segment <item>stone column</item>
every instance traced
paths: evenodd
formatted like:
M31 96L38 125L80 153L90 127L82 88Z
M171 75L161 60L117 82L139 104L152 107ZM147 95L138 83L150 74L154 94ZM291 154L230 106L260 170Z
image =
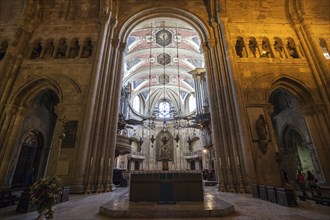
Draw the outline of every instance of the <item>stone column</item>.
M29 112L27 108L23 106L19 106L16 115L12 119L10 124L12 125L8 128L8 133L6 134L10 134L5 139L4 146L6 146L6 148L3 155L3 161L1 162L0 171L0 186L10 186L15 170L16 164L19 156L20 148L19 143L20 145L20 140L17 139L19 136L20 129L22 126L23 121L26 116Z

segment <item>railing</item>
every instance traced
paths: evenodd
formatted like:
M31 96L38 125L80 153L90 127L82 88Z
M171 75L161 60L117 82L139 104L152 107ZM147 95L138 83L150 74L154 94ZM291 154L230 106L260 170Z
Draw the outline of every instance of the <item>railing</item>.
M197 158L202 157L202 151L200 150L197 151L184 153L184 158L186 159L193 158Z
M134 158L145 159L146 157L146 153L142 152L130 152L132 153L128 155L129 157Z

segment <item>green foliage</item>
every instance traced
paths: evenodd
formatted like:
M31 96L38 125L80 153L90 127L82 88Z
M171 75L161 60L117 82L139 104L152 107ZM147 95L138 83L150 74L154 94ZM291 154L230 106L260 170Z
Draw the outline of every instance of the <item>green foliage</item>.
M36 206L38 210L44 210L50 208L56 204L57 196L61 189L60 190L61 185L61 181L58 177L54 176L50 176L52 177L47 177L39 179L31 186L31 198L32 204Z

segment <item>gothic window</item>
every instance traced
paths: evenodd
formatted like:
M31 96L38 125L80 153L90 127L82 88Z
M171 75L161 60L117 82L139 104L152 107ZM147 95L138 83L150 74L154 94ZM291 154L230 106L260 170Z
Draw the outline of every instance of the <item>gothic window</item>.
M252 53L254 57L257 57L258 49L258 45L256 39L253 37L251 37L249 41L249 48Z
M295 43L293 39L292 38L288 38L287 44L287 48L290 56L293 58L299 58L299 57Z
M66 56L67 46L66 39L65 41L64 39L60 41L59 44L56 54L55 58L65 58Z
M52 39L49 39L47 42L45 51L44 56L44 58L48 58L52 57L55 49L54 43Z
M240 57L246 57L245 45L242 37L238 37L236 41L235 47L236 53L236 55Z
M159 111L159 117L164 118L169 118L170 116L170 103L167 101L164 101L160 102L158 107Z
M92 55L93 45L91 39L87 39L84 45L82 55L81 57L83 58L87 58L91 56Z
M5 39L5 41L2 41L0 47L0 62L4 57L8 48L8 43Z
M274 57L272 53L270 43L268 39L264 37L262 40L262 53L261 57L266 57L266 58L270 57Z
M191 112L195 110L196 108L196 100L194 96L192 95L190 95L189 98L189 107L188 105L189 112Z
M73 39L70 47L68 56L69 58L73 58L77 57L79 53L80 47L78 39Z
M326 41L325 40L320 38L319 41L320 39L320 44L323 54L323 55L326 59L330 59L330 56Z
M48 110L49 111L54 111L55 107L55 104L56 106L58 102L58 98L57 96L53 91L49 90L37 96L33 102L33 107L35 108L42 107Z
M132 104L134 110L140 113L140 97L139 96L135 96L133 99Z
M276 53L277 53L280 58L285 58L284 49L283 44L280 38L276 37L275 39L274 37L274 49Z
M30 59L36 59L40 57L42 49L41 41L39 40L37 40L34 44L31 54Z

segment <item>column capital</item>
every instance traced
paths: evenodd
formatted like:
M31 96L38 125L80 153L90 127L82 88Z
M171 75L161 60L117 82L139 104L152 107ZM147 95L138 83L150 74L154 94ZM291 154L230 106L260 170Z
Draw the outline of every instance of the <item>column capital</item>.
M16 114L18 110L18 106L11 104L7 104L5 107L5 111L7 115L12 115Z
M125 51L126 47L126 43L120 43L119 48L119 49L121 52Z
M27 107L23 105L21 106L19 106L18 109L18 115L22 117L24 117L30 113L30 108Z

